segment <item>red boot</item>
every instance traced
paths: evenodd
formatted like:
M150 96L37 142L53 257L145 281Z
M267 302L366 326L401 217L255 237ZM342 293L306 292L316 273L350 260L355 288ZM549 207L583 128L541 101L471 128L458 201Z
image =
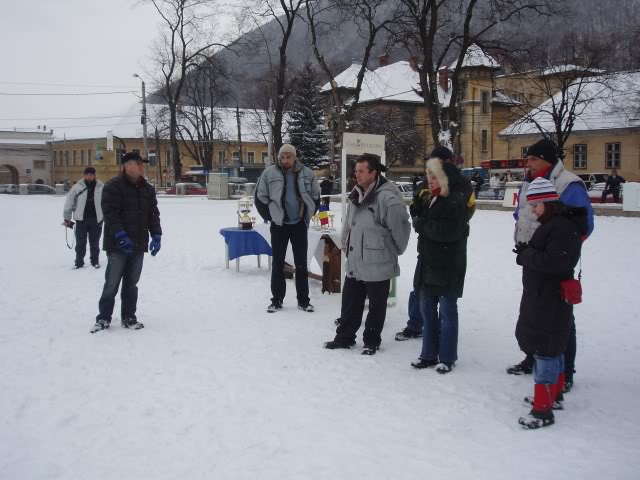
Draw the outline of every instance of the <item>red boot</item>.
M534 391L534 398L533 407L527 417L520 417L517 423L528 429L536 429L554 424L554 415L552 409L555 392L555 384L535 384Z

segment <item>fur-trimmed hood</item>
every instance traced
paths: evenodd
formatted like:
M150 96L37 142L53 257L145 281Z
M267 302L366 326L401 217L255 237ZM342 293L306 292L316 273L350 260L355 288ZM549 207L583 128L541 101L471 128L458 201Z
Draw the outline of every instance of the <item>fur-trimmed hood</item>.
M427 173L434 176L438 182L441 190L439 196L448 197L450 192L449 185L449 177L445 171L443 163L439 158L433 157L427 161Z

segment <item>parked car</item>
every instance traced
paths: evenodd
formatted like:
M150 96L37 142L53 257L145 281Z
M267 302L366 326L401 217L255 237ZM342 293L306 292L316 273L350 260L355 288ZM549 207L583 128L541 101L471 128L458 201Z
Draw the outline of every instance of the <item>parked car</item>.
M605 183L609 175L605 173L587 173L585 174L578 174L577 176L584 181L587 191L596 184L601 183Z
M19 189L18 185L12 184L0 184L0 194L4 193L5 194L17 194L19 193Z
M185 195L207 195L207 189L198 183L178 183L177 185L166 189L165 193L175 195L176 193L176 187L180 188L184 185L185 191L184 189Z
M29 195L34 194L56 194L56 190L52 187L47 185L39 184L29 184L27 187L27 192Z
M487 182L481 186L479 193L478 191L477 199L482 200L504 200L505 190L504 186L498 188L497 196L494 188L491 188L489 184Z
M591 203L601 203L602 198L602 194L606 186L606 182L602 182L592 185L588 190L588 195L590 199ZM610 193L607 197L606 203L614 203L613 195ZM620 202L622 202L623 196L624 184L622 184L620 191Z
M406 199L412 200L414 192L413 188L413 184L414 183L410 182L398 181L400 182L394 182L402 194L403 198Z

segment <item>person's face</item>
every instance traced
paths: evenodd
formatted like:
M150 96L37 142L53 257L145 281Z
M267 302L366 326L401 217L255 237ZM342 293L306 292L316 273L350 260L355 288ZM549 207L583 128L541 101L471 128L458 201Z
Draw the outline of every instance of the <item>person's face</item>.
M543 202L539 202L539 203L532 204L531 207L533 213L538 219L545 211L545 206Z
M281 165L283 169L287 170L292 168L295 162L295 156L290 153L285 153L281 154L280 159Z
M617 172L616 170L612 170L611 176L612 175L613 177L617 176Z
M130 160L124 163L125 172L127 175L137 180L140 176L144 175L144 162L140 161Z
M377 171L370 172L368 166L367 162L357 162L355 168L355 175L357 183L362 187L366 189L370 185L375 181L377 175Z
M542 159L538 157L534 156L527 156L526 166L529 171L533 177L539 175L547 169L550 165L549 163Z
M440 185L438 181L434 175L430 173L428 173L427 177L430 190L433 192L435 190L440 188Z
M90 182L95 180L96 179L96 175L92 174L86 174L84 175L84 179L86 182Z

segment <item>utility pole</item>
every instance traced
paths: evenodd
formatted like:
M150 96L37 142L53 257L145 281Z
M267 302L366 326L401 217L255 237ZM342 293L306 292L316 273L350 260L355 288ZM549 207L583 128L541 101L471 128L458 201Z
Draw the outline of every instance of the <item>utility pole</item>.
M236 109L237 127L238 137L239 159L239 166L241 169L243 165L242 158L242 150L241 127L241 114L239 110L239 106L237 102L236 105ZM239 172L240 174L240 169Z
M268 156L267 160L268 164L264 167L274 164L272 155L273 145L273 137L272 114L272 99L270 99L269 104L269 109L267 113L267 119L269 128L268 133Z
M149 151L148 149L147 128L146 119L147 121L146 106L146 102L145 83L140 76L136 73L134 73L133 76L138 78L141 80L142 96L142 112L141 123L143 127L143 140L144 156L145 160L148 160Z
M162 158L160 154L160 147L159 134L157 126L155 128L155 133L156 155L156 160L157 172L159 180L159 186L162 186L163 181L162 176L162 168L161 161L162 163Z

